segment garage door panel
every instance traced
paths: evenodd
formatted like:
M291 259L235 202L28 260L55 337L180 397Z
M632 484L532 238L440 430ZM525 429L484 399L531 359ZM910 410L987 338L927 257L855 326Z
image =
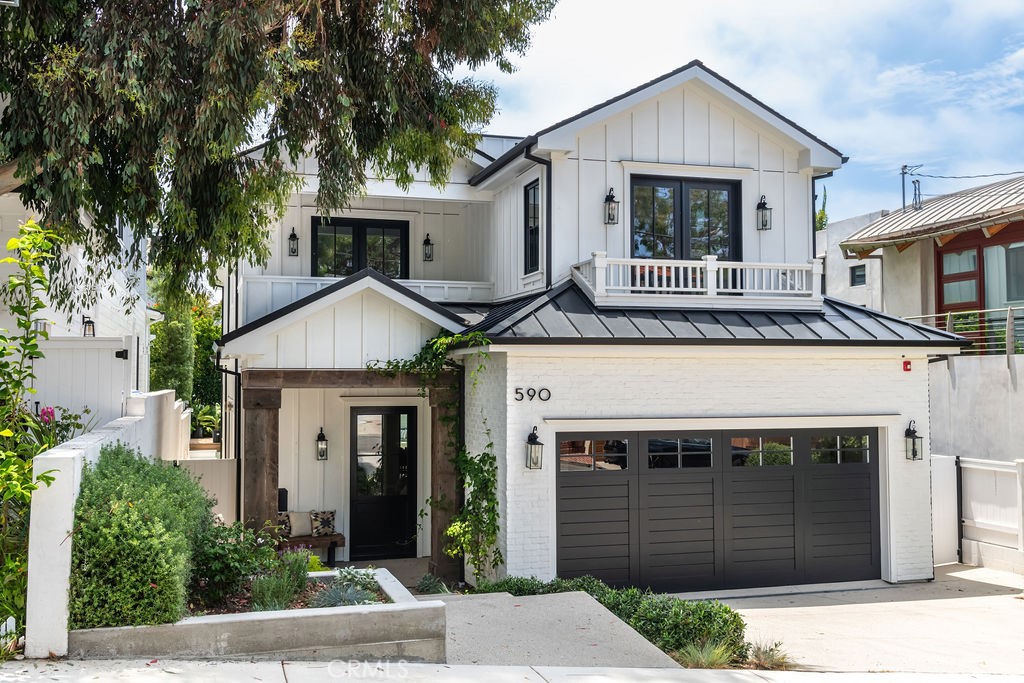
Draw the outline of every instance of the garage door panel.
M629 545L629 533L606 533L602 531L596 531L593 533L585 533L573 535L565 535L562 547L568 548L595 545L605 546L610 545Z
M691 517L670 518L666 519L656 518L648 519L642 527L647 530L653 532L660 531L683 531L702 530L709 534L713 534L714 522L714 509L709 510L703 510L699 513Z
M701 552L714 552L714 538L706 538L689 541L663 540L654 539L647 542L646 548L647 554L651 556L663 554L681 554Z
M811 478L814 483L814 490L811 494L826 497L832 492L849 490L852 482L860 484L871 482L871 471L864 465L815 465L814 468L823 467L833 468L831 473L821 473L816 469Z
M792 491L793 474L789 467L767 467L765 468L733 468L727 472L727 477L730 481L730 491L731 495L739 496L751 493L765 493L775 491Z
M710 558L702 563L699 557L693 558L683 558L678 562L647 567L644 576L645 582L654 582L677 577L682 578L703 577L713 572L713 563Z
M575 547L570 546L561 548L559 555L559 561L566 560L577 560L589 558L629 557L629 544L623 544L621 545L607 545L593 546L595 545Z
M822 501L814 503L809 506L812 516L818 513L843 512L865 512L871 515L872 506L870 498L865 498L849 501Z
M582 511L601 510L610 508L617 509L628 509L629 501L628 495L620 497L598 497L561 500L558 506L559 511Z
M840 557L846 558L853 557L864 557L870 555L871 547L870 542L861 544L847 545L816 546L810 553L811 557L817 558Z
M791 504L794 500L794 494L791 483L788 489L782 490L753 491L739 494L732 492L731 499L734 505L738 504L753 503L787 503Z
M735 553L746 550L795 548L795 541L792 535L787 536L767 536L759 538L752 538L734 539L731 546Z
M814 524L825 523L848 522L855 522L871 524L874 518L874 514L872 509L851 510L843 509L838 511L828 512L824 512L812 511Z
M563 510L560 515L561 522L566 524L581 523L602 523L623 521L628 523L629 517L629 510L625 508L615 508L617 509L577 510Z
M732 528L756 528L764 526L782 526L787 525L792 526L795 521L795 516L791 509L788 513L768 515L764 514L760 515L751 515L732 520Z
M628 570L629 564L629 560L628 556L619 556L617 557L605 557L566 559L563 566L568 571L581 571L591 568L597 571L614 570Z
M791 523L777 525L738 527L734 526L731 531L731 538L736 539L761 538L768 538L781 537L792 533L793 525Z
M792 514L794 510L793 501L782 503L757 503L733 504L728 507L734 517L755 517L759 518L764 515Z
M678 524L680 528L695 528L695 525L712 524L715 511L715 506L695 506L691 507L681 506L647 509L645 517L651 521L664 521Z
M629 480L623 476L620 481L608 482L575 482L563 484L560 491L560 498L565 501L574 500L584 500L615 497L626 498L629 494Z
M628 534L629 530L629 520L625 520L614 522L603 522L596 524L591 522L577 523L573 524L569 523L564 524L562 528L563 533L573 537L577 537L588 536L596 532L608 536L609 538L618 533Z
M739 563L749 563L770 560L774 560L795 559L794 542L790 538L789 542L781 540L777 541L777 547L773 547L745 550L739 550L734 547L729 548L729 561Z
M812 526L812 536L817 537L822 537L832 535L841 536L845 534L867 533L871 534L871 525L869 520L861 521L848 521L845 520L832 523L827 523L815 522Z

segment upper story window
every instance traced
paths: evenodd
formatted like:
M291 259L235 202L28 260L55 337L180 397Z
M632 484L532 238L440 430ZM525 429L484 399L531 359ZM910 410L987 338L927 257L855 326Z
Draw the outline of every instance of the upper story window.
M312 223L312 275L320 277L345 277L369 267L391 278L405 279L409 278L409 224L404 221L340 218L329 219L314 217Z
M739 187L733 183L665 178L634 177L632 183L631 206L632 232L632 255L639 258L697 260L713 254L723 260L740 260Z
M850 274L850 287L866 285L866 264L859 264L850 267L849 276Z
M524 274L536 273L539 269L540 257L540 190L539 181L533 181L524 188Z

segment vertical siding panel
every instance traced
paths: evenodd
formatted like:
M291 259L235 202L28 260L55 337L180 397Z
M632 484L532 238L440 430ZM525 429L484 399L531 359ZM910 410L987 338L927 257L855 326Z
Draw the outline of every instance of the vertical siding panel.
M442 278L448 280L473 280L472 272L474 257L473 241L467 232L465 216L457 212L458 204L447 203L445 207L445 213L443 217L443 252L439 255L435 253L435 264L439 256L443 270ZM418 257L422 259L421 251Z
M735 161L734 143L735 145L734 117L725 110L712 106L710 110L710 164L721 166L733 166Z
M786 258L787 262L802 263L813 257L811 241L810 192L810 182L808 176L796 173L783 173Z
M289 493L289 509L296 509L299 482L298 475L298 457L296 440L298 433L297 415L299 410L297 406L299 390L291 389L282 389L282 403L279 415L279 487L287 489Z
M663 163L683 163L685 156L684 121L684 90L678 89L662 96L658 101L658 156L657 160Z
M413 279L445 279L448 275L447 271L450 258L448 241L450 241L445 224L444 218L441 213L432 207L429 212L422 213L418 234L410 236L410 264L416 264L417 273L413 275ZM424 262L422 258L422 243L428 233L435 249L433 262Z
M334 308L335 314L333 336L335 352L335 367L344 368L361 368L363 355L361 326L362 296L342 300Z
M390 341L388 332L389 324L389 306L382 297L370 292L365 292L362 297L362 325L363 353L359 367L365 367L370 360L385 360L391 356Z
M653 101L639 106L633 112L632 128L633 156L634 160L655 162L659 161L658 134L658 103Z
M764 171L784 171L783 150L779 145L761 135L759 143L760 168Z
M758 135L754 130L742 122L737 120L735 123L735 162L738 167L753 168L757 168L758 164Z
M329 458L322 466L324 480L322 487L322 509L335 511L335 529L341 531L349 510L344 504L350 460L347 419L337 392L322 390L320 403L323 414L322 420L325 433L329 442Z
M329 368L334 367L334 343L329 343L334 332L334 311L333 307L327 310L322 311L310 317L307 321L306 350L307 367L314 368Z
M632 141L630 117L626 115L619 115L609 121L606 126L606 159L610 161L617 161L632 158Z
M689 164L704 165L709 164L709 101L692 90L686 92L684 111L685 149L684 162Z
M300 368L307 367L306 344L306 324L304 320L282 329L277 336L278 344L277 367L286 368Z
M582 132L579 137L578 147L581 159L594 160L603 160L605 157L605 138L606 134L605 127L603 124L590 127Z
M552 183L558 190L557 196L553 197L552 216L552 225L546 229L553 230L553 243L552 266L555 273L566 273L573 260L573 256L577 253L578 235L578 213L580 201L578 189L578 160L566 157L557 157L553 160L552 175Z
M601 189L605 182L605 175L606 171L604 163L592 161L581 161L581 186L586 194L581 200L579 249L574 262L583 260L590 256L593 251L604 251L607 244L606 228L603 221L603 207ZM585 201L588 197L591 201Z
M762 171L760 175L760 192L766 196L766 200L773 209L773 229L769 231L761 231L760 241L761 247L760 259L765 262L785 262L786 252L785 241L786 223L784 205L785 201L784 192L784 174L777 172L770 172ZM778 216L775 215L776 207L783 209Z

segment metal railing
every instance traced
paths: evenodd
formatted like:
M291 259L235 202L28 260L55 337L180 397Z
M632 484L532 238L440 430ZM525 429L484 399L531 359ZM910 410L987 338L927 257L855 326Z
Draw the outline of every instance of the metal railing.
M994 355L1003 354L1010 355L1024 353L1024 307L1012 307L951 312L905 317L908 321L921 323L942 330L958 334L972 341L972 345L961 352L966 355Z
M604 252L594 252L592 258L574 265L574 276L589 286L598 298L621 295L666 294L681 294L710 296L742 294L752 296L821 299L821 260L812 260L805 264L719 261L716 256L707 256L700 260L675 260L628 258L608 258Z

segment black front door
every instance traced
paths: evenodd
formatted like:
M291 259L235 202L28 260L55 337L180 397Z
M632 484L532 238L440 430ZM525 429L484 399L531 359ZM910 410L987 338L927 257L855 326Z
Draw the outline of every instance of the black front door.
M415 408L353 408L351 418L351 474L350 559L355 560L407 557L416 556L416 510L415 489L416 440Z

